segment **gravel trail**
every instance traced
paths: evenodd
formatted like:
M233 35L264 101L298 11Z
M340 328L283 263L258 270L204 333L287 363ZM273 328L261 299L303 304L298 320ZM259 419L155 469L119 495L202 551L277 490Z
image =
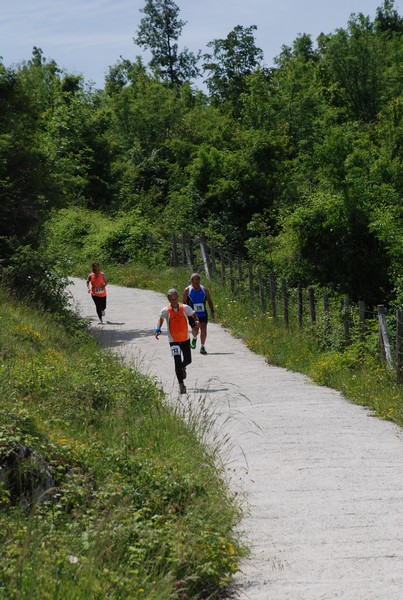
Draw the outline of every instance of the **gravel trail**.
M351 404L337 391L314 385L306 376L268 365L263 358L250 352L243 342L234 338L219 325L208 323L207 356L200 355L199 347L194 351L186 382L189 402L197 402L205 396L216 416L217 437L231 439L224 448L227 471L231 487L245 494L246 513L242 526L252 551L235 580L238 597L243 600L403 600L403 431L391 423L371 417L367 409ZM160 310L168 302L163 295L154 292L108 285L107 323L98 326L94 307L83 280L73 279L70 289L82 315L94 318L91 326L103 347L112 349L137 365L145 373L156 377L170 398L178 396L178 389L168 345L165 324L159 342L154 338L153 332Z

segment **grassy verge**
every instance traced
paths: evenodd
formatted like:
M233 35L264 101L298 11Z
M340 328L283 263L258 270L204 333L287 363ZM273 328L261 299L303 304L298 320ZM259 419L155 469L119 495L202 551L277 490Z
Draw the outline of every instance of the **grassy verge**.
M246 289L239 294L232 295L227 286L213 280L208 283L216 308L216 318L235 335L243 339L251 350L265 357L269 363L307 374L318 384L328 386L341 391L345 396L356 403L370 407L376 416L393 421L403 427L403 386L398 386L395 382L395 373L390 371L379 361L377 343L377 324L368 320L366 339L352 339L352 343L344 348L342 342L341 319L325 324L319 320L315 332L307 325L301 333L298 328L296 315L290 315L290 326L287 330L280 318L274 319L267 313L263 315L258 302L251 303ZM112 283L131 286L136 286L163 292L173 286L181 292L189 282L190 270L162 268L158 271L137 265L110 266L107 271ZM82 276L87 275L86 269L81 268L76 272ZM324 335L325 325L329 331Z
M102 352L81 327L68 333L60 322L13 301L2 290L0 342L0 544L2 551L0 566L0 597L6 599L144 598L157 600L214 597L227 585L244 551L234 531L240 517L239 507L228 491L216 455L202 444L207 422L195 414L185 426L180 407L171 409L162 402L162 394L151 381ZM31 499L44 477L52 477L52 490L36 503ZM7 460L19 453L25 456L14 472L6 471Z

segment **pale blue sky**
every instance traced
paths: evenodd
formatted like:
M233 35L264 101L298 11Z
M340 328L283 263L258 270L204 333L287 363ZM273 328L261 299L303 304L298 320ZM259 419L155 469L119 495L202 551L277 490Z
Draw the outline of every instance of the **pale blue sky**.
M82 73L86 81L92 81L98 87L103 87L105 74L110 66L118 62L120 55L133 61L138 54L147 62L150 57L132 42L143 14L139 10L145 6L145 0L1 0L0 38L0 54L6 67L31 58L33 46L41 47L46 58L53 59L69 73ZM218 38L224 38L237 25L247 26L256 25L255 37L257 46L263 50L265 65L273 65L273 58L279 54L283 44L291 45L299 33L309 33L315 41L320 32L329 33L340 27L345 28L350 14L360 12L374 19L377 7L382 5L384 0L176 0L181 19L187 21L179 41L180 50L185 46L195 52L200 49L203 53L207 51L207 43ZM394 6L401 15L401 0Z

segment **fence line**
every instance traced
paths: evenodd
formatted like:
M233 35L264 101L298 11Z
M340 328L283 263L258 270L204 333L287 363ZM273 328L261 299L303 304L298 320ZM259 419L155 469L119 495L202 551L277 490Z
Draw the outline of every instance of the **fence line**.
M256 293L259 300L260 308L264 314L269 310L273 319L279 319L277 302L280 297L283 310L283 321L286 328L290 327L290 291L284 278L280 280L278 288L276 275L272 271L265 275L260 266L254 266L252 261L244 262L240 256L233 257L231 253L221 247L217 249L211 241L209 244L204 233L193 239L183 232L180 242L175 234L172 238L172 252L171 265L188 267L203 272L206 279L219 278L224 286L228 281L232 295L240 289L248 293L251 301L255 301ZM403 357L402 350L403 328L403 311L396 311L396 348L392 350L384 306L379 304L377 312L380 354L388 369L396 369L396 379L399 384L403 384ZM375 313L367 310L363 300L359 301L357 307L350 303L350 299L345 295L341 312L344 346L351 344L353 319L357 319L354 329L358 331L359 340L364 341L366 332L366 317L368 313L375 319ZM318 332L317 302L313 286L305 288L300 283L295 290L297 297L297 320L299 331L303 330L305 313L309 318L311 330ZM323 294L323 336L329 336L331 331L331 319L329 295ZM304 312L304 290L307 290L308 312ZM266 295L267 291L270 299L270 309L266 303ZM151 252L153 245L151 236L149 236L149 247ZM219 273L215 263L218 255ZM177 249L181 242L182 246L181 251Z

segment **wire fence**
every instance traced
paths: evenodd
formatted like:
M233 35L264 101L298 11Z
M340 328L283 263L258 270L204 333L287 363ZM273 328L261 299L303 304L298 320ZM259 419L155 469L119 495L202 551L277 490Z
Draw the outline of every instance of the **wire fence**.
M323 293L315 286L289 286L285 278L278 278L275 273L266 271L263 267L234 254L223 248L216 247L213 242L209 242L203 234L194 239L184 234L179 237L173 235L171 240L172 246L170 265L174 267L183 266L195 271L202 271L206 279L217 281L228 288L233 296L249 297L250 301L259 304L261 311L282 324L286 329L308 330L321 339L323 346L336 346L346 348L354 341L364 341L377 330L379 358L389 370L396 372L396 380L398 384L403 384L403 355L402 350L403 328L403 311L399 310L391 314L383 304L373 308L366 306L365 301L351 302L348 296L331 296L327 293Z

